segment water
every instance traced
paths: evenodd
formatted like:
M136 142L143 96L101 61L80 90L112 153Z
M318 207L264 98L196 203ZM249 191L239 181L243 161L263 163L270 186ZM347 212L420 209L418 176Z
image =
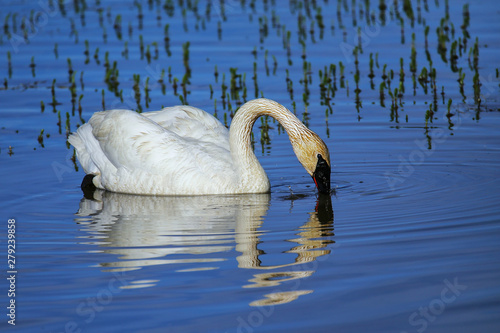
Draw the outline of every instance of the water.
M432 1L411 1L414 20L401 2L396 12L391 1L383 12L378 3L354 2L318 2L316 7L302 3L246 2L226 1L224 8L216 1L206 15L206 2L175 4L172 17L162 1L128 3L108 2L26 2L2 1L1 22L7 22L0 39L0 77L5 79L0 91L0 167L2 172L1 217L4 222L0 237L7 258L8 219L15 219L15 297L8 297L7 260L2 267L2 331L34 332L278 332L451 332L497 332L500 326L498 299L500 295L498 173L500 162L498 53L499 8L495 1L476 3ZM83 174L66 143L66 135L102 107L106 108L119 107L152 110L184 101L213 112L215 105L219 119L228 122L239 103L262 95L285 104L324 139L332 152L332 200L316 196L313 183L296 159L281 128L269 118L254 127L255 150L271 181L272 192L260 195L185 197L148 197L99 192L86 199L78 187ZM450 54L453 41L464 41L463 25L470 36L453 69ZM439 53L437 28L447 26L446 63ZM16 329L7 323L7 306L12 298L16 300ZM411 68L412 33L415 33L416 66L414 86ZM436 79L417 80L424 69L436 68ZM335 63L335 75L321 87L322 75ZM32 27L25 23L28 42L24 43L23 16L29 21L31 14L38 19ZM134 74L139 74L139 100L134 92ZM473 53L477 36L479 54L476 67ZM428 36L428 59L425 46L425 26L430 26ZM356 66L353 48L362 47ZM165 24L169 24L168 47L165 43ZM465 74L463 92L460 88L460 73ZM285 40L290 30L290 56ZM371 53L374 77L369 80ZM401 59L405 78L400 85ZM481 84L475 93L474 74ZM381 101L380 83L386 83ZM469 25L464 24L467 11L470 15Z

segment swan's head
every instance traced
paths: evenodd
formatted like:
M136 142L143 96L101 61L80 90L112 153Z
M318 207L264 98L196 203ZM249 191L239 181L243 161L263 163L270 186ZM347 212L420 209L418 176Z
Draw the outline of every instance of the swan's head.
M292 144L298 159L305 169L313 179L319 192L330 194L330 182L331 168L329 151L327 146L319 136L310 130L306 135L302 135L300 140L296 141Z

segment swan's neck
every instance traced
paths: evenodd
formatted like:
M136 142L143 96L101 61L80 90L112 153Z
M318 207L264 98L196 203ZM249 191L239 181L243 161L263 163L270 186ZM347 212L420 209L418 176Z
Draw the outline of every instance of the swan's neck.
M269 182L265 173L254 153L251 144L251 134L254 123L261 116L267 115L273 117L284 127L295 151L297 141L303 136L308 136L311 131L294 115L283 106L278 103L271 100L263 99L257 99L245 103L237 112L232 121L230 129L230 147L233 160L238 170L241 187L256 186L267 186L266 192L269 190Z

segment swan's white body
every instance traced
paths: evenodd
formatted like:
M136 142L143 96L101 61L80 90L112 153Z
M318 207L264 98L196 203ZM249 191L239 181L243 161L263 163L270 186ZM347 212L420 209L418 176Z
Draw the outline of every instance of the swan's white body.
M232 121L230 131L211 115L197 108L189 106L178 106L165 108L160 111L148 112L140 114L129 110L112 110L95 113L90 120L69 137L69 141L76 149L78 160L87 174L95 175L92 181L97 188L124 193L164 195L185 195L270 192L270 184L266 174L251 149L250 134L255 120L260 116L266 114L276 118L286 129L298 158L310 174L314 171L314 167L305 164L315 164L315 160L307 162L307 156L301 157L303 146L308 145L311 138L321 141L313 148L312 154L321 153L329 161L328 150L319 137L307 128L287 109L274 101L263 99L258 99L246 103L238 111Z

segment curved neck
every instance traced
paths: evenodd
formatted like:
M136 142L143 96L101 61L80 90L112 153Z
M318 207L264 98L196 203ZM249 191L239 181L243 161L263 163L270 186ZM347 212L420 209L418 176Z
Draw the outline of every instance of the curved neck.
M265 173L252 150L251 143L251 134L254 123L260 116L267 115L273 117L283 126L287 133L294 149L298 140L301 140L301 136L309 136L311 132L300 120L287 109L279 103L266 99L262 98L250 101L244 104L236 113L231 123L229 136L230 138L230 148L234 163L238 169L242 183L251 182L255 177L255 173Z

